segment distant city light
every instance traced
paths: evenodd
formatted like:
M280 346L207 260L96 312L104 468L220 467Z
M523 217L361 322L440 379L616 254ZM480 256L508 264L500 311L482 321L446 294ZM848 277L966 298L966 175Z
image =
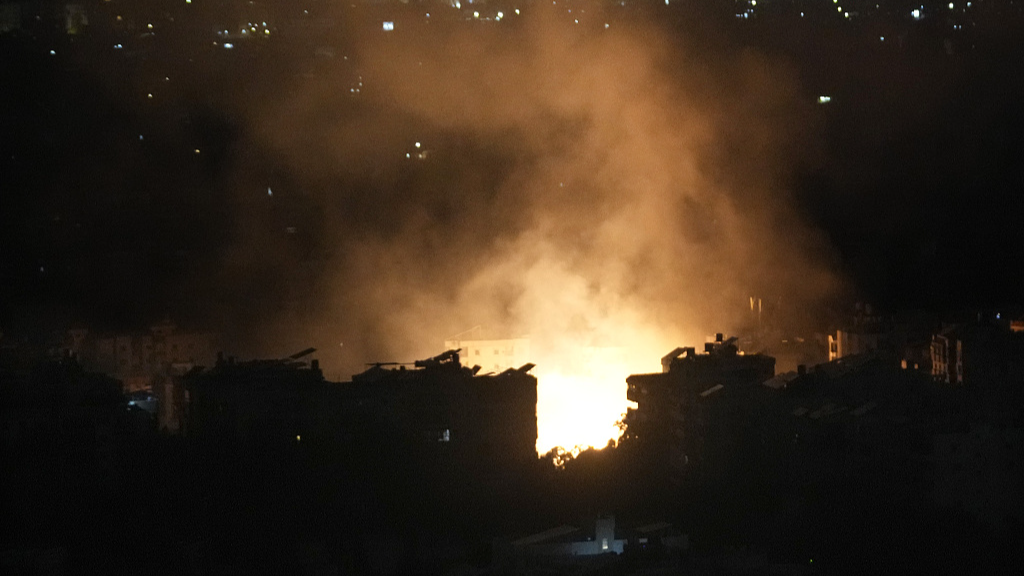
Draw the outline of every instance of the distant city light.
M386 31L393 31L394 29L394 22L392 21L384 21L383 24L383 30Z
M920 9L914 9L911 13L912 17L916 20L920 20L922 17L922 13Z
M234 47L233 43L224 43L223 47L226 49L233 49Z
M50 55L55 55L56 53L56 51L51 49L50 52L49 50Z
M832 97L824 95L822 95L818 97L817 102L820 104L826 104L830 102Z
M272 190L269 186L267 189L268 196L272 196L273 194Z

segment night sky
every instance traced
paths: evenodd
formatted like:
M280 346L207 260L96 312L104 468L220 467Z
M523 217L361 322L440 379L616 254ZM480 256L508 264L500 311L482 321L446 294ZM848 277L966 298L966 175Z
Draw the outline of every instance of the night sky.
M281 309L314 309L335 298L338 280L323 270L357 266L351 256L364 238L416 237L405 222L417 217L464 227L464 189L493 200L538 152L528 144L507 144L502 133L443 122L414 106L394 105L398 93L358 84L381 68L373 50L391 49L374 26L385 8L340 9L327 2L310 2L319 17L340 22L328 31L299 32L297 8L263 3L273 34L226 51L213 23L246 20L245 11L227 2L186 8L171 2L114 3L82 3L93 10L89 25L76 35L63 34L62 21L47 14L33 23L29 6L23 27L0 35L0 153L3 189L0 208L0 326L22 329L82 324L101 329L133 328L166 316L195 325L249 331L271 324ZM717 125L723 136L708 161L714 179L728 181L735 166L758 163L745 121L769 130L794 127L775 152L787 165L773 187L785 188L785 204L810 233L800 244L842 281L826 300L840 309L859 299L889 310L924 308L938 312L1019 302L1018 269L1024 253L1022 153L1024 149L1024 46L1019 39L1020 9L1008 2L979 2L973 14L953 21L937 7L917 22L892 2L888 11L841 22L819 10L801 18L790 8L738 20L730 3L711 3L701 9L611 8L600 17L630 31L640 45L653 33L684 66L659 68L666 82L683 82L698 69L702 87L682 89L700 103L720 100L741 111L738 123ZM416 138L430 141L434 156L417 165L392 163ZM513 47L532 24L491 22L502 41ZM396 10L415 42L431 43L427 25L414 24L415 9ZM472 266L480 259L442 241L431 249ZM471 232L449 239L456 244L502 238L470 226ZM784 94L780 106L756 103L765 92L759 81ZM599 50L577 54L576 66L601 66ZM732 183L738 190L772 174L747 174ZM348 137L344 156L327 153L341 133ZM422 272L410 280L436 288L439 282ZM447 31L474 24L454 20L435 25ZM565 16L553 10L545 18L565 24ZM316 99L328 86L338 100ZM285 112L309 105L292 120ZM740 79L752 69L763 78Z
M1019 0L408 0L0 0L0 475L3 573L463 574L558 573L814 574L1020 572L1021 502L1024 214L1024 3Z

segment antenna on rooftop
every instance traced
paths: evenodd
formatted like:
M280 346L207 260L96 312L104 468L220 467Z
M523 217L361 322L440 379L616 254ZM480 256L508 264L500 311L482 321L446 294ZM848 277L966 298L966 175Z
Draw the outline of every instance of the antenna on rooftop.
M289 360L297 360L301 358L316 352L316 348L311 347L296 353L288 357Z

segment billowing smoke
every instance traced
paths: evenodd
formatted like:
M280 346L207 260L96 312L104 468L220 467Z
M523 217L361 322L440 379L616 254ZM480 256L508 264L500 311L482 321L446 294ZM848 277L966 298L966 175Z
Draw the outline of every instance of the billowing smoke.
M608 26L577 26L537 13L510 25L425 26L363 36L349 54L338 54L306 79L298 76L287 97L252 105L249 127L286 193L308 204L316 254L289 280L277 280L298 304L275 312L275 327L265 334L320 347L323 362L345 378L367 361L411 360L437 353L446 337L480 324L509 337L529 335L541 384L541 450L556 444L601 443L601 435L572 420L583 407L602 412L595 420L608 431L626 405L624 377L630 372L659 370L658 358L678 344L699 345L709 333L739 330L749 318L749 296L788 303L788 310L811 312L837 289L824 240L801 222L787 191L793 173L813 146L812 104L801 100L790 70L780 62L738 50L710 56L646 22L621 22ZM295 257L255 231L275 211L255 210L238 222L239 243L231 258L266 263ZM579 351L618 349L602 361ZM555 432L554 420L570 424Z

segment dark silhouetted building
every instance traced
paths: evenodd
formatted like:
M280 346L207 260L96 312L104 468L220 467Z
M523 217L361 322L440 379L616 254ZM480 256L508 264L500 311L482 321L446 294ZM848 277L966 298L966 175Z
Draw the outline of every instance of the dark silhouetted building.
M347 400L379 416L396 429L423 441L445 447L456 454L488 462L530 462L536 460L537 424L537 379L528 373L534 366L528 363L516 369L507 369L497 374L477 376L476 370L461 366L459 350L450 350L432 359L417 361L410 370L406 366L388 367L376 364L363 373L354 376L351 383L340 385Z
M302 353L285 360L265 360L245 362L221 361L211 370L193 372L184 378L188 408L187 435L218 442L283 446L290 443L318 443L356 450L368 441L384 450L415 448L418 454L445 462L466 464L479 468L500 468L536 462L537 421L536 416L537 380L528 373L532 364L493 375L477 376L474 370L461 366L457 350L411 364L376 364L344 384L325 381L315 359L308 364L300 360Z
M688 465L703 459L706 453L715 449L724 449L741 435L744 421L741 413L752 406L751 397L759 392L760 384L774 376L775 358L759 354L747 355L738 352L734 337L723 341L720 333L715 342L707 343L702 354L692 348L677 348L662 359L663 373L634 375L627 377L628 399L637 403L637 408L629 410L626 417L627 434L653 463L667 464L676 479Z

